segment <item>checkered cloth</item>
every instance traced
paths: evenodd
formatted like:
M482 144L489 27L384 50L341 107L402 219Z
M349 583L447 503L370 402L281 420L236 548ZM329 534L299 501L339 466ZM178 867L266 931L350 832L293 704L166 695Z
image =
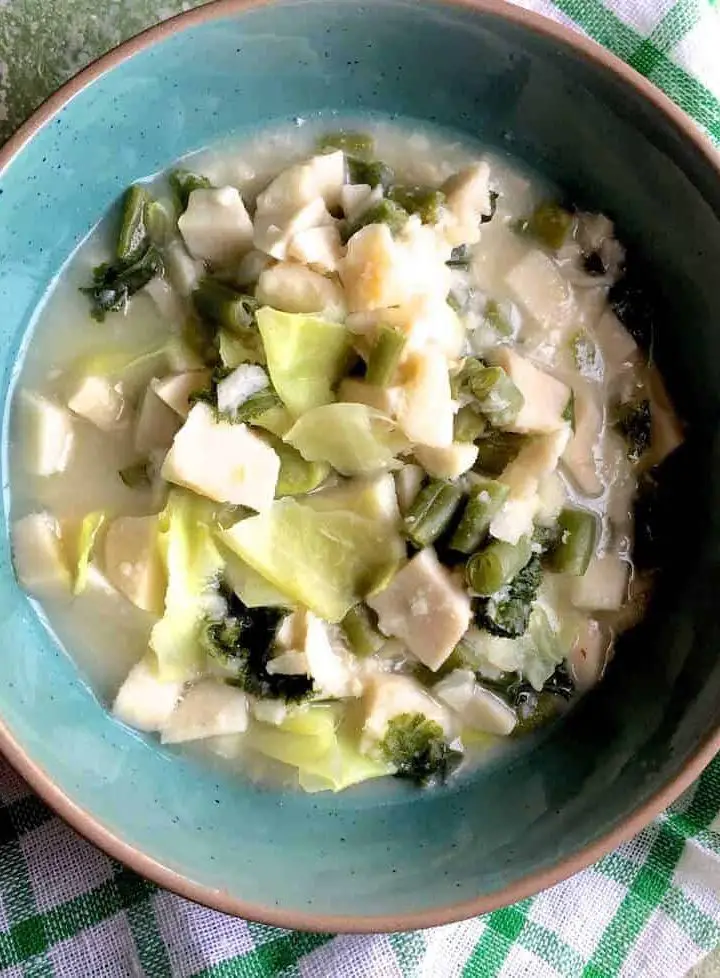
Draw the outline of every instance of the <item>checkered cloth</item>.
M635 839L588 870L534 898L474 920L422 932L364 937L293 933L226 917L156 889L84 842L49 812L16 775L0 764L0 978L292 978L450 978L559 978L680 978L703 954L720 945L720 758L676 805ZM720 145L720 13L716 0L526 0L523 5L578 29L608 47L661 87ZM0 0L0 142L42 98L87 60L158 18L195 5L185 0L161 3L151 0Z

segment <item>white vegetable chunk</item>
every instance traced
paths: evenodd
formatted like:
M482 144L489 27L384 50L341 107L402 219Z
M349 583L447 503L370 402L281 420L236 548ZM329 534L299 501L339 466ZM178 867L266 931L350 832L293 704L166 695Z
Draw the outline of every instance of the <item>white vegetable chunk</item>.
M490 169L486 162L479 162L462 170L449 179L442 188L446 196L446 214L440 226L449 243L454 246L477 243L481 236L480 228L483 217L491 215L492 209L489 188Z
M19 406L23 422L22 430L23 438L22 448L25 467L31 474L42 476L49 476L63 471L68 467L74 446L75 434L72 414L62 406L43 396L31 391L21 391L19 397Z
M598 455L603 423L603 415L602 402L598 392L594 391L589 385L578 385L574 390L574 407L575 429L562 456L563 463L582 492L592 496L599 495L604 488L599 475Z
M337 226L314 227L294 234L288 247L288 257L308 265L323 273L331 273L336 271L340 260L344 254L344 249Z
M362 694L363 684L358 674L355 659L343 648L333 646L327 624L309 610L299 609L288 616L282 623L277 636L278 647L290 650L285 654L271 660L272 671L288 671L287 666L304 672L313 678L315 688L327 697L356 697ZM288 656L297 653L303 658L289 660ZM304 661L305 669L299 669Z
M441 352L429 345L424 351L415 353L409 357L403 367L403 382L399 389L401 394L396 409L397 422L411 442L438 448L449 447L453 441L454 411L447 362Z
M395 575L388 587L368 599L368 603L378 615L380 628L385 634L397 637L405 643L413 654L431 670L436 671L449 656L469 625L471 612L469 596L439 562L433 549L427 548L418 554Z
M529 315L544 329L550 332L552 339L560 340L563 332L573 321L574 308L569 286L561 275L553 261L539 250L534 250L529 252L510 270L505 279L507 286Z
M453 442L449 447L438 447L416 446L414 453L417 460L429 475L441 479L454 479L471 469L478 456L478 448L475 444L467 442Z
M582 610L597 611L617 611L624 603L627 597L630 566L626 561L616 555L606 555L592 560L585 574L572 582L571 599L574 606Z
M153 656L148 654L133 667L121 687L113 704L112 712L118 719L139 730L149 732L159 731L165 726L174 710L182 692L184 683L180 681L161 681L157 675Z
M217 405L220 412L232 414L238 410L249 398L268 387L269 381L267 374L263 368L254 364L242 364L217 384Z
M124 420L125 401L120 383L112 384L107 377L89 376L84 378L68 400L68 407L74 413L86 419L103 431L117 430Z
M267 269L261 274L257 284L256 297L259 303L284 312L293 313L320 313L330 319L341 321L345 316L345 302L342 289L330 279L302 265L286 262L282 262Z
M623 367L637 359L639 352L636 342L609 308L596 324L594 332L605 364L607 378L611 380Z
M279 213L289 214L298 210L318 197L322 198L328 208L333 208L339 204L341 190L345 182L345 163L343 151L316 155L304 162L293 165L284 170L258 195L256 203L256 214Z
M202 261L192 258L181 241L176 240L168 243L164 250L164 259L166 274L173 288L182 296L187 297L196 289L204 272L204 266Z
M160 398L151 384L146 390L137 419L134 437L135 447L139 454L144 455L156 451L166 452L172 444L174 438L182 424L182 420L175 411Z
M377 410L389 417L394 418L403 394L399 388L387 387L379 387L354 378L344 378L341 382L338 389L338 401L343 402L364 404Z
M388 674L377 674L370 683L366 695L367 710L363 730L363 745L365 749L385 738L390 720L405 713L412 714L419 713L440 725L448 736L453 726L447 711L435 700L414 680L407 676Z
M178 743L218 736L243 733L248 727L248 697L240 689L215 680L203 680L190 687L176 707L166 724L162 727L161 740L164 744Z
M300 651L290 651L284 652L270 659L267 664L267 672L272 675L276 674L287 675L310 675L308 660L306 654Z
M59 525L57 521L50 513L40 512L28 515L15 522L12 529L12 550L14 567L21 585L30 593L40 598L56 598L70 595L72 580L63 549Z
M394 474L397 501L400 512L404 515L411 507L421 488L425 477L425 473L420 465L407 464Z
M283 260L288 257L289 247L296 236L309 229L318 229L324 226L333 227L334 222L322 199L318 197L291 215L273 212L260 214L255 219L253 235L254 247L278 260Z
M584 691L592 687L602 676L607 661L611 643L610 636L596 620L590 618L584 621L568 659L573 679L578 689Z
M264 441L243 424L216 422L210 407L201 403L193 407L185 423L177 435L162 467L161 476L168 481L184 486L212 499L249 507L261 512L270 507L273 501L280 465L277 453Z
M170 375L161 379L154 378L151 382L151 386L158 397L183 418L187 417L191 408L190 397L207 387L210 377L210 370L196 370Z
M227 265L240 260L253 244L253 226L240 194L236 188L228 186L216 189L198 189L191 192L186 210L178 220L178 227L191 255L217 265Z
M105 533L103 544L103 568L110 582L136 606L159 616L163 613L166 578L158 547L158 521L155 515L138 517L119 516L111 522Z
M346 217L351 223L357 220L367 209L380 201L383 196L383 190L381 184L372 189L369 184L346 184L340 189L340 204Z
M465 726L493 735L508 736L516 726L517 718L513 709L498 696L477 684L473 671L457 669L452 671L449 675L434 686L432 690L434 696L457 713Z
M506 427L510 430L521 433L550 432L566 427L567 423L563 416L570 399L570 387L543 371L508 347L502 347L496 351L493 360L505 370L524 398L524 404L513 423Z

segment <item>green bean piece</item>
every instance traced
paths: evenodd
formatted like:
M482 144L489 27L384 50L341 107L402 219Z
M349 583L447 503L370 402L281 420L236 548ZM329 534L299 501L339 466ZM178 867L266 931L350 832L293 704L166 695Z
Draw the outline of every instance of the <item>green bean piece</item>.
M423 224L436 224L440 218L442 209L446 199L443 191L421 186L395 185L388 192L388 198L401 206L410 214L415 214L420 217Z
M201 317L222 327L239 330L253 325L258 303L252 296L240 293L231 287L211 278L205 278L193 293L192 298L195 309Z
M528 563L532 555L531 537L521 537L517 544L495 540L482 550L474 554L466 564L466 580L473 591L480 596L488 597L494 595L512 580Z
M377 331L377 337L370 354L365 378L368 384L381 387L385 387L391 384L408 338L400 330L381 324Z
M511 338L514 333L513 327L509 320L503 312L496 300L491 299L485 304L484 316L485 320L498 336L505 338Z
M359 230L366 226L373 224L386 224L393 235L400 231L408 219L408 213L394 201L383 199L363 212L349 229L347 235L348 239Z
M121 224L116 246L116 256L118 260L130 264L136 262L146 250L148 242L148 235L145 218L146 207L152 201L146 189L139 185L133 185L124 194Z
M169 175L168 180L171 188L176 197L182 211L186 211L188 204L190 195L194 190L201 189L210 189L212 185L211 181L206 177L183 168L179 168L172 171Z
M473 442L485 432L487 428L487 423L483 416L478 413L473 406L468 404L462 407L457 413L454 420L454 441L463 442Z
M486 367L474 373L469 380L470 389L477 399L481 411L487 418L492 425L501 426L509 424L513 422L524 405L524 397L520 391L504 370L500 367Z
M372 136L361 132L345 130L340 130L328 133L320 137L317 142L317 147L320 152L335 150L341 150L345 153L362 160L369 160L374 152L374 140Z
M528 218L520 222L518 229L522 233L530 236L549 249L557 251L564 243L573 222L573 215L555 202L546 201L539 204Z
M154 200L149 200L145 206L145 223L150 240L156 245L161 247L168 243L173 233L173 220L171 215L163 204Z
M492 429L484 436L479 437L476 441L478 448L478 456L472 470L486 475L499 476L511 462L515 460L521 449L526 442L526 436Z
M548 567L557 573L563 573L581 577L587 570L595 549L598 533L598 518L593 512L574 508L564 508L557 519L560 532L558 545L548 554Z
M347 155L346 162L350 184L366 184L373 188L380 185L385 191L391 186L395 179L394 171L386 164L381 161L370 161Z
M404 531L409 540L418 548L426 547L435 541L448 527L461 501L462 491L456 485L440 480L432 480L419 493L404 519Z
M454 550L467 554L472 554L479 548L487 536L491 522L509 496L509 486L495 480L476 477L463 511L460 521L450 541L450 547Z
M385 641L372 619L370 610L364 604L358 604L349 611L341 623L341 628L353 653L361 657L368 657L374 654L381 648Z
M164 270L164 265L160 252L150 243L136 260L131 262L118 260L97 266L93 271L92 285L79 290L90 298L92 317L99 322L103 322L108 312L121 311L125 309L130 298Z

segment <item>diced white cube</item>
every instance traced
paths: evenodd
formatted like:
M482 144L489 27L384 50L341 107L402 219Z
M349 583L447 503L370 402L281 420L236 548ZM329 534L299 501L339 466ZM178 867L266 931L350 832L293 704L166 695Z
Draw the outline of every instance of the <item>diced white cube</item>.
M510 271L505 278L507 286L528 314L537 321L540 326L549 331L562 331L570 325L574 316L574 308L568 284L563 278L552 260L540 250L529 251Z
M255 218L253 237L255 248L278 260L285 260L288 256L289 246L296 236L310 229L318 229L325 227L335 230L333 220L322 198L318 197L290 215L272 212L260 214Z
M478 456L478 448L475 444L467 442L453 442L450 446L442 447L416 446L414 453L416 459L429 475L441 479L454 479L471 469Z
M185 423L176 436L172 446L165 459L160 475L168 481L183 486L209 498L238 505L245 505L261 513L272 505L280 467L279 457L271 447L245 425L216 421L211 409L201 402L193 407Z
M406 644L412 653L431 670L437 670L449 656L468 627L471 616L470 600L467 593L440 563L433 548L426 548L409 561L394 577L387 588L367 599L368 603L378 615L380 628L385 634L397 637Z
M75 434L72 414L62 406L43 396L31 391L22 391L19 396L23 455L26 469L34 475L49 476L63 471L68 467L74 446Z
M448 447L453 443L454 411L447 361L437 348L429 345L425 350L413 353L403 366L404 380L398 389L400 394L396 410L397 422L412 443L439 448Z
M84 378L68 401L69 410L89 421L103 431L111 431L116 429L123 423L125 410L125 401L120 383L112 383L107 377L89 376Z
M319 196L329 209L338 205L342 188L345 182L345 159L342 151L316 155L304 162L290 166L273 179L266 189L258 195L256 203L256 216L269 213L293 213Z
M513 709L501 698L478 684L472 670L454 670L432 688L433 695L448 706L458 714L464 726L493 735L508 736L516 726L517 717Z
M444 184L443 189L446 196L446 213L440 225L445 236L451 245L474 244L480 240L480 229L482 218L491 214L492 210L489 188L490 171L487 162L478 162L457 173Z
M430 720L438 723L449 736L453 726L446 710L435 700L414 680L407 676L388 674L377 674L369 684L365 700L367 709L363 729L363 741L366 748L376 744L384 738L391 720L403 714L422 714Z
M247 695L240 689L216 680L208 679L192 685L187 691L163 727L161 733L161 739L164 744L180 743L212 737L243 733L247 729L249 708Z
M41 598L53 598L69 596L71 589L71 577L63 549L60 531L57 521L50 513L41 512L28 515L15 522L12 529L12 549L14 566L20 584L30 593Z
M336 271L340 260L344 254L344 249L337 226L313 227L294 234L288 247L288 257L308 265L323 273L331 273Z
M168 450L182 424L182 420L176 411L171 408L165 401L158 396L151 383L145 391L135 427L134 441L137 452L142 455L146 455L157 450L163 452Z
M595 611L615 611L622 607L627 599L630 566L626 560L614 555L606 555L592 560L585 574L572 582L571 599L574 606L582 610Z
M494 353L493 361L503 368L523 396L524 404L512 424L505 426L510 430L521 433L538 433L555 431L566 426L567 422L563 417L570 399L571 391L567 385L540 369L508 347L501 347Z
M380 201L383 196L382 185L377 185L374 189L366 184L346 184L340 189L340 204L346 217L351 224L359 218L364 211Z
M228 186L216 189L198 189L191 192L186 210L178 220L178 226L189 252L196 258L210 262L214 265L225 266L239 261L253 245L253 226L240 194L236 188Z
M112 520L106 531L103 543L103 568L110 582L137 607L158 615L163 612L166 580L164 568L158 547L158 520L156 515L138 517L124 516Z
M159 398L163 401L181 417L186 418L191 408L190 397L206 388L210 379L210 371L203 369L174 374L160 379L154 379L150 382L152 388Z
M599 475L598 455L604 417L600 390L595 389L589 385L578 385L574 390L574 431L562 456L563 463L581 491L587 495L596 496L602 492L603 485Z
M138 730L149 732L159 731L164 727L172 715L183 689L183 681L161 681L157 675L153 656L149 653L133 667L121 687L113 703L112 712L120 720Z

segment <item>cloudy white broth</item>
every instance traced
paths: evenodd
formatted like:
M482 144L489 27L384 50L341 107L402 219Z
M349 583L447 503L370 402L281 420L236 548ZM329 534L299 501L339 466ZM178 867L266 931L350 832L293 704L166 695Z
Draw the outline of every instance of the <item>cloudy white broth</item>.
M618 634L642 616L653 579L635 553L637 500L656 486L661 462L682 442L682 432L650 356L648 306L610 219L577 209L525 170L440 132L356 120L342 127L300 124L204 152L133 188L71 259L40 312L16 382L11 444L12 540L16 574L117 719L170 745L193 745L228 759L240 771L321 792L392 774L425 786L445 782L459 767L562 716L602 675Z

